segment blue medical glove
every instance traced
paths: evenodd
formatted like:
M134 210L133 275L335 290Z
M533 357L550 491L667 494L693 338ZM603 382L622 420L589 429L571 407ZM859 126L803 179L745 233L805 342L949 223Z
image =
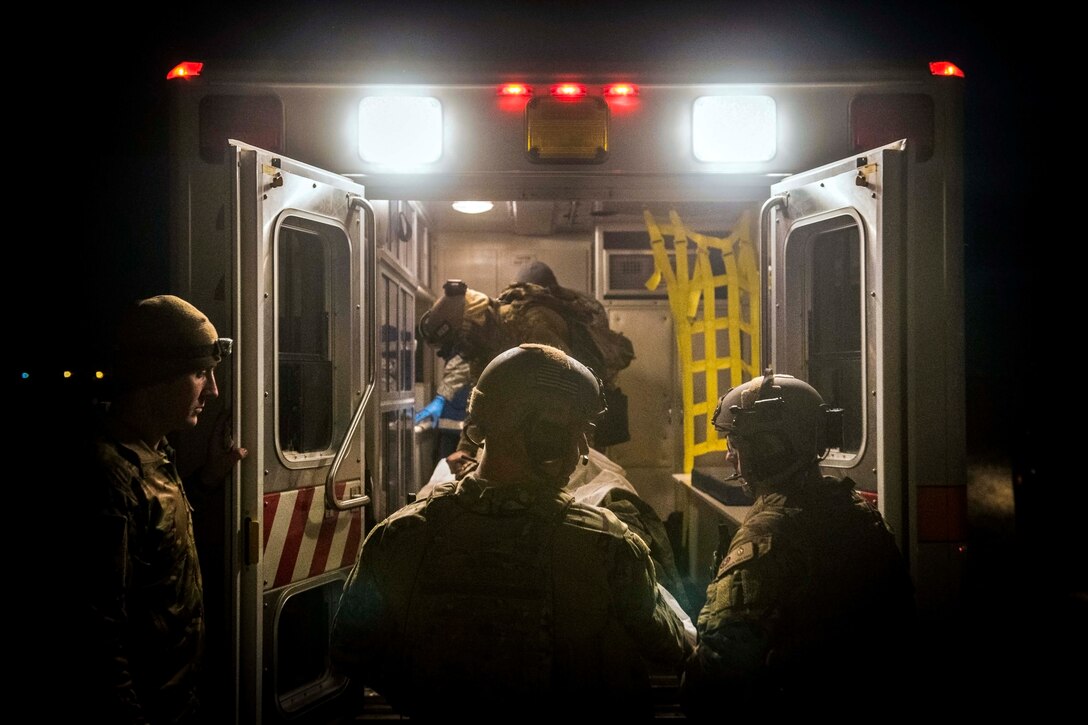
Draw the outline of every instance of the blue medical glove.
M423 420L430 419L432 428L437 426L447 399L440 395L436 395L433 400L416 414L414 421L416 425L420 424Z

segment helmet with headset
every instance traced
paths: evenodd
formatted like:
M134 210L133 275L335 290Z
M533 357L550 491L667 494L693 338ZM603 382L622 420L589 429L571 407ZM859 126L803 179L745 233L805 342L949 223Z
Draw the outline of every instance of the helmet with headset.
M594 422L606 409L600 380L589 368L557 348L541 344L525 343L500 353L488 364L475 384L469 401L466 435L478 442L493 436L520 436L533 466L547 470L556 468L555 477L563 483L573 468L563 471L558 470L588 453L587 437L592 431Z
M823 458L831 447L841 445L842 429L842 409L831 409L811 385L791 375L774 373L768 369L763 376L754 378L731 389L719 401L713 417L714 428L727 435L730 448L735 450L740 460L741 475L750 483L785 477Z

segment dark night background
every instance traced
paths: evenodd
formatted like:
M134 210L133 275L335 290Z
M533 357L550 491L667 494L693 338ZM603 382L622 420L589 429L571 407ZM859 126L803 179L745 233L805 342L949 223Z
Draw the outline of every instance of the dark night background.
M55 33L59 81L42 89L40 76L12 83L26 92L18 154L36 218L16 233L12 298L19 297L13 379L23 370L51 376L63 366L84 372L102 362L101 331L119 303L166 291L167 180L165 72L181 60L247 59L270 64L327 58L396 60L408 69L435 63L497 62L515 71L550 58L559 71L594 66L677 69L756 59L777 63L879 64L889 60L951 60L965 70L965 152L966 332L968 452L972 462L1015 484L1016 521L989 520L987 511L977 512L970 594L986 604L970 621L975 664L1011 688L1046 674L1084 675L1086 563L1079 509L1084 484L1072 477L1057 478L1055 431L1068 426L1051 401L1085 398L1058 375L1044 351L1058 347L1037 335L1054 329L1042 323L1045 263L1056 259L1042 250L1048 230L1032 200L1043 185L1042 152L1058 142L1035 131L1034 109L1045 108L1051 85L1039 77L1039 63L1053 39L1041 12L1006 15L957 3L725 2L597 3L560 1L483 4L464 3L238 3L133 8L123 22L79 9L64 15ZM33 417L50 418L64 402L88 394L79 383L38 382L21 385L17 401ZM1052 663L1071 656L1073 668ZM1076 327L1060 337L1075 342Z

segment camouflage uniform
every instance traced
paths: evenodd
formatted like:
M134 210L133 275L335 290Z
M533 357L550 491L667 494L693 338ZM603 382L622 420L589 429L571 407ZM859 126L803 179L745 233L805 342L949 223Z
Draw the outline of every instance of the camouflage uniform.
M464 351L459 355L469 363L469 378L473 381L477 380L485 367L499 353L523 342L551 345L569 354L568 327L562 316L554 310L540 305L521 305L503 304L493 300L489 305L475 304L466 313L466 321L463 342ZM479 448L462 433L456 449L474 457Z
M575 337L579 326L568 323L567 315L583 322L586 327L601 330L611 330L607 312L599 301L578 291L562 287L544 288L534 284L514 284L501 291L497 297L500 320L518 342L534 342L551 345L566 352L593 369L604 383L613 384L620 371L629 365L633 357L617 360L605 359L591 340L580 340Z
M682 624L660 595L646 544L608 511L574 502L569 493L537 486L491 487L472 473L457 484L440 484L430 497L400 510L369 533L342 596L332 635L333 661L359 684L366 684L385 696L397 711L415 718L493 715L552 718L573 711L620 719L647 718L654 714L648 676L653 672L676 674L688 649Z
M189 723L197 707L196 689L197 667L204 644L204 621L201 577L193 533L190 506L167 444L155 451L106 422L89 453L92 459L81 494L88 504L76 523L84 604L78 612L87 619L78 632L88 639L77 655L85 657L81 685L89 689L87 709L82 711L89 721L117 723Z
M457 450L461 439L461 432L467 412L467 406L473 383L468 362L458 355L453 355L445 364L442 377L435 392L444 400L437 427L439 440L438 451L439 457L444 458Z
M436 393L442 396L448 401L452 400L466 391L470 391L475 378L471 375L469 364L459 355L453 355L445 364L442 378L437 387ZM467 395L465 404L467 407Z
M649 549L659 583L671 593L685 612L690 612L690 604L671 541L665 526L654 508L638 495L631 485L611 485L607 482L599 486L592 484L573 489L568 485L567 489L578 501L608 509L644 541Z
M909 667L908 647L914 622L913 590L906 566L880 514L856 493L850 480L815 477L758 497L748 516L725 550L697 621L699 644L686 667L682 693L688 717L721 718L724 697L732 714L750 707L764 716L777 712L815 712L823 706L841 713L881 699L881 685L896 682Z
M596 429L593 442L599 449L630 441L627 397L616 384L618 374L630 365L634 357L633 344L624 334L612 331L603 305L592 297L560 286L546 287L531 283L516 283L506 288L498 295L499 313L506 329L520 342L534 342L550 345L562 350L593 370L602 381L607 405L606 413L596 420Z
M504 326L511 338L518 343L524 342L546 344L562 350L568 354L574 354L571 348L569 327L563 316L554 309L540 304L522 303L520 299L508 297L515 288L509 288L499 295L499 314ZM593 361L580 361L588 365Z

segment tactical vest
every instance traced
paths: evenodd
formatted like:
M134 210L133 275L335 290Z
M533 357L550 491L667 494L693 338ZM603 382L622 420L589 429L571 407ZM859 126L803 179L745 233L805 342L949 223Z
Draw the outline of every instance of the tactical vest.
M551 688L553 663L553 602L552 541L567 509L559 508L545 516L536 510L509 516L485 515L460 507L450 491L432 495L425 510L430 532L409 604L409 620L418 624L408 629L409 676L427 695L416 698L418 716L425 713L432 702L435 714L443 711L443 698L475 698L499 710L530 698L535 702Z

